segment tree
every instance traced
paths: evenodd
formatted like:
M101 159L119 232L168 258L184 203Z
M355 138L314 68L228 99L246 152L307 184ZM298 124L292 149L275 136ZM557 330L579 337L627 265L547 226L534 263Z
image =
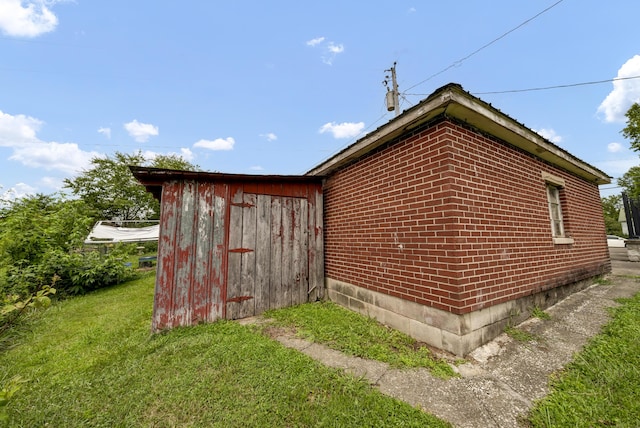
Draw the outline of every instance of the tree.
M80 250L87 235L94 223L94 214L81 199L70 200L61 195L34 195L12 201L0 210L0 304L4 295L15 295L19 299L24 299L44 286L51 285L55 278L56 288L63 294L77 294L118 283L132 276L134 271L125 264L127 255L125 246L115 246L105 256L97 251L86 252Z
M640 196L640 166L634 166L629 169L623 176L619 178L617 182L618 186L622 187L624 191L630 199L637 200Z
M159 218L159 204L134 177L129 169L129 166L147 166L160 168L184 170L195 170L199 167L176 155L158 155L149 162L139 150L138 152L133 154L115 153L114 157L94 157L91 162L93 167L73 179L65 179L64 186L69 189L89 206L93 208L101 219L116 220L135 220L155 218Z
M619 221L619 213L622 206L622 197L619 195L610 195L612 196L605 197L601 199L605 221L606 231L607 234L622 236L623 235L622 231L622 227Z
M627 118L627 125L622 131L622 135L626 138L630 140L631 148L635 151L640 151L640 104L634 103L625 114Z
M81 200L67 200L59 195L47 195L37 194L7 202L7 206L0 210L0 260L9 265L30 264L39 263L49 249L55 248L68 252L81 246L93 223L90 209Z
M621 132L624 137L630 140L631 149L635 151L640 151L640 104L634 103L625 114L627 118L626 126ZM622 177L618 179L618 185L623 188L625 193L630 199L637 200L640 196L640 166L634 166L629 169Z

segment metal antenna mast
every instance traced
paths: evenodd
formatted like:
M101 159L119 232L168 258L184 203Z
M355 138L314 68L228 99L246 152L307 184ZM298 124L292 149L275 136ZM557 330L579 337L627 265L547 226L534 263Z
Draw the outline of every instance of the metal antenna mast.
M387 88L386 99L387 111L395 111L395 116L398 116L400 114L399 107L399 95L397 82L396 75L396 63L395 61L390 69L383 71L391 73L391 79L392 87L393 88L389 89L388 84L389 75L386 75L383 83Z

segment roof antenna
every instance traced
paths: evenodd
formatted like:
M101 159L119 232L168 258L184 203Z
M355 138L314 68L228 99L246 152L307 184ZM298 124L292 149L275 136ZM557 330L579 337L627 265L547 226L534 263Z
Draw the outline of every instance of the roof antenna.
M396 118L400 113L399 108L399 98L398 87L396 77L396 63L395 61L390 69L383 71L391 73L392 89L389 88L388 83L389 75L385 75L385 79L383 83L387 89L386 98L386 105L388 111L395 111Z

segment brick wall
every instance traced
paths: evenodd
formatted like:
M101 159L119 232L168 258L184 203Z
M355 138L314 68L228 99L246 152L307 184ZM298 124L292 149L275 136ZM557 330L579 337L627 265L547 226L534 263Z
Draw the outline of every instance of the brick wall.
M332 174L325 183L325 274L329 278L458 314L469 312L597 275L610 270L610 265L598 187L548 164L521 150L476 133L448 120L422 126L402 139L378 149L364 158ZM561 193L565 230L575 241L570 245L553 245L545 187L542 171L565 179L566 184Z

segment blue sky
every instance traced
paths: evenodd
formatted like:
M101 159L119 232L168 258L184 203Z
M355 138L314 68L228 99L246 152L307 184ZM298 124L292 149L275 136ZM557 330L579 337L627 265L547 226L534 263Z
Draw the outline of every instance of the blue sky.
M538 91L492 93L640 76L640 46L637 33L640 4L637 0L532 0L520 2L502 0L442 2L408 1L385 2L217 1L128 1L0 0L0 196L14 197L36 192L51 193L61 189L62 181L89 167L91 157L141 150L149 158L159 154L178 153L204 170L248 174L301 174L395 116L385 108L385 70L396 64L402 110L410 107L441 86L454 82L583 160L617 178L640 160L620 134L628 107L640 99L640 78ZM610 184L600 189L603 196L620 192Z

